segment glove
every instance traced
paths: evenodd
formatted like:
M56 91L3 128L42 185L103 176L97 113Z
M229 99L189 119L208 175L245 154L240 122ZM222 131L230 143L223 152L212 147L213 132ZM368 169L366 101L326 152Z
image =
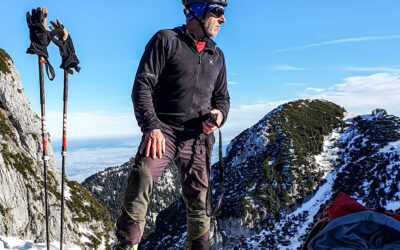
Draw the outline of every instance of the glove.
M60 67L68 72L68 73L73 74L72 67L79 73L81 68L78 66L79 61L76 55L73 43L71 37L66 30L62 23L57 18L57 23L52 21L50 22L52 26L49 28L52 30L51 34L52 40L59 48L60 54L62 58L62 62Z
M47 50L48 45L51 41L51 37L50 32L46 29L47 15L47 8L40 9L42 8L38 8L36 9L32 9L32 15L27 11L26 16L27 23L30 33L30 39L31 43L29 48L27 49L26 53L31 54L35 54L47 58L49 57Z
M52 81L55 77L55 72L48 59L49 55L48 54L47 48L51 41L51 35L46 26L47 20L47 9L38 7L37 9L32 9L32 15L27 11L26 16L27 23L30 33L30 37L31 43L29 48L27 49L26 53L31 54L35 54L41 57L39 62L45 63L46 67L46 71L48 78Z

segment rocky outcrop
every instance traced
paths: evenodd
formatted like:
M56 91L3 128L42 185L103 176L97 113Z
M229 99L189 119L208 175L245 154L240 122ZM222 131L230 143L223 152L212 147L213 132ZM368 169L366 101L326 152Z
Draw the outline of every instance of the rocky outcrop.
M22 84L19 79L19 75L11 59L5 51L0 49L0 190L0 235L12 236L37 242L45 242L44 186L43 175L41 120L39 116L31 110L28 99L23 91ZM66 191L66 202L64 238L66 242L78 244L83 248L105 248L110 241L108 233L113 227L107 210L99 203L83 188L78 183L67 180ZM51 143L50 135L47 133L48 143L48 183L50 216L49 220L51 240L59 241L60 219L60 193L61 173L57 166Z

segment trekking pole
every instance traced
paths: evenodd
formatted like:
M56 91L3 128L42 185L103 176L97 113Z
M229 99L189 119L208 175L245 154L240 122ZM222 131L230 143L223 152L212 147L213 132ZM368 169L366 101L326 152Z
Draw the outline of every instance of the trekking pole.
M39 73L40 92L41 112L43 151L43 158L45 197L45 212L46 236L47 250L51 249L50 248L49 223L48 189L47 182L47 163L48 159L47 152L46 129L45 110L45 99L44 76L43 64L46 66L46 74L51 82L55 77L55 72L48 59L49 55L47 49L48 46L51 41L51 33L47 29L47 8L42 9L39 7L29 12L26 13L26 20L29 30L31 44L25 53L38 55Z
M67 112L68 90L68 74L73 74L72 68L74 68L76 72L80 73L79 61L76 56L74 46L71 37L68 33L61 21L57 19L57 22L50 21L51 25L50 30L51 28L53 35L52 40L59 48L60 54L62 58L62 63L60 66L60 68L64 69L64 95L63 100L64 104L63 111L63 130L62 155L62 176L61 199L61 217L60 240L60 250L62 250L63 244L63 238L64 216L64 201L65 177L65 163L67 152L66 144L67 128Z
M49 218L48 198L47 175L47 162L48 158L47 153L46 130L45 117L45 99L44 78L43 65L45 62L44 58L41 56L39 56L39 70L40 90L41 112L42 129L43 149L43 155L44 175L45 197L45 210L46 232L46 236L47 250L50 250L49 225Z
M68 74L67 70L64 70L64 95L63 100L64 104L63 109L63 130L62 155L62 177L61 198L61 218L60 239L60 250L64 249L63 248L63 235L64 213L64 198L65 176L65 163L67 152L66 144L67 128L67 112L68 90Z

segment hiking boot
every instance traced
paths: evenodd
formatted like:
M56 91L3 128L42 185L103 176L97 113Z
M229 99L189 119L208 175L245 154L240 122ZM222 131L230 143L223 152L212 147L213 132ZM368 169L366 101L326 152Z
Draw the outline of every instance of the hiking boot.
M114 246L113 250L137 250L137 246L139 245L134 245L128 244L121 243L117 244L116 246Z

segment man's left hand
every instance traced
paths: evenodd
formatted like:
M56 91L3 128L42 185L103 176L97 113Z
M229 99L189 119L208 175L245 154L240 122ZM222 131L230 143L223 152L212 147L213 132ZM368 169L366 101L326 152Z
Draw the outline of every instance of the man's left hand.
M215 114L216 116L216 121L218 125L218 127L214 124L212 122L208 121L202 123L203 129L203 131L207 134L208 134L218 129L222 122L223 116L220 110L216 109L214 109L209 112L211 114Z

